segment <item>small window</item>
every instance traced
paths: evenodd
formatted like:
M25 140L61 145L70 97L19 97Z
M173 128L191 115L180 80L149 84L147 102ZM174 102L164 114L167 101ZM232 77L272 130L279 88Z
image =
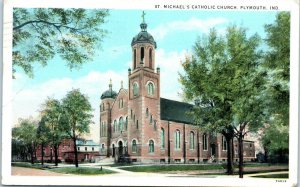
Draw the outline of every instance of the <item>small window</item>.
M149 152L152 153L154 152L154 142L155 141L151 140L149 142Z
M156 131L157 130L156 121L157 120L153 120L154 124L154 130Z
M150 116L150 124L152 124L153 120L152 113Z
M114 132L117 132L117 122L118 121L114 120L114 127L113 128Z
M94 147L92 147L92 151L94 151Z
M136 128L138 129L139 128L139 124L137 119L136 124Z
M85 147L85 151L87 151L87 147Z
M135 153L137 152L137 145L136 140L133 140L132 143L132 152Z
M127 115L125 122L125 130L127 130L128 126L128 117Z
M133 114L133 112L131 108L130 113L130 117L132 120Z
M150 109L146 108L146 119L149 115L149 110Z
M179 149L180 147L181 142L180 141L180 132L181 131L177 130L175 132L175 149Z
M134 96L138 96L139 94L139 88L137 83L135 81L133 84L133 94Z
M150 96L154 95L154 86L152 82L149 82L147 88L148 86L148 95Z
M194 145L195 141L195 137L194 132L191 132L190 135L190 149L192 149L193 150L195 146Z
M227 150L227 144L226 139L223 135L222 138L222 150L225 151Z
M207 150L208 146L207 135L205 134L203 134L203 150Z
M119 122L119 130L122 131L123 131L123 126L124 124L123 117L120 117Z
M79 150L77 151L80 151L80 147L76 148Z
M165 133L163 128L161 128L161 148L164 149L165 147Z

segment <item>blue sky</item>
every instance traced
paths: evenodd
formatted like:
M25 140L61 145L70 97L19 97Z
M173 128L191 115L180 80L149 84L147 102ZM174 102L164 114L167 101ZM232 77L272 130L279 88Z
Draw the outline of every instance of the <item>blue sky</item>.
M111 10L104 27L109 32L102 44L102 49L97 50L97 54L94 60L83 65L82 68L70 71L62 60L57 56L48 63L48 67L35 66L35 77L32 79L28 78L22 71L17 71L17 79L13 81L13 121L16 122L18 118L36 117L42 104L48 96L60 99L65 96L67 92L74 88L78 88L89 97L91 103L94 109L94 119L95 123L92 127L93 134L96 138L99 121L99 110L100 96L108 87L110 77L113 82L113 89L119 91L121 79L124 81L124 87L127 88L127 71L131 64L131 40L140 30L139 24L142 20L141 16L142 10ZM180 100L181 87L178 82L178 72L182 72L180 61L188 54L192 52L192 47L198 37L207 34L213 26L223 35L226 27L233 24L248 28L248 35L258 33L261 37L265 37L264 25L273 23L277 12L267 11L257 11L253 12L241 11L201 11L197 10L191 11L166 10L162 11L146 10L145 20L148 25L148 32L152 34L157 43L156 56L156 66L161 67L161 96L169 99Z

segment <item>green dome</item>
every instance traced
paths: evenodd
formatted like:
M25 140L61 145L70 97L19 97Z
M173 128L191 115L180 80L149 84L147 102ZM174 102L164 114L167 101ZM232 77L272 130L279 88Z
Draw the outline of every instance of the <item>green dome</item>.
M118 94L114 91L110 89L110 90L105 91L101 96L101 99L111 98L115 99L117 95Z
M142 23L140 24L141 30L132 40L131 45L132 46L138 43L148 43L152 44L156 49L156 43L152 35L148 33L146 29L147 29L147 25L146 23Z

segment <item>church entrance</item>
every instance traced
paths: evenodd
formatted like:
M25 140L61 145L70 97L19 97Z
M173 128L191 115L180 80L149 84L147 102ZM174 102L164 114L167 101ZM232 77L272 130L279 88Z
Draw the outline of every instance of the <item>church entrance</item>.
M121 141L119 141L118 146L118 151L119 155L123 155L123 142Z
M215 144L211 144L211 154L212 156L216 156L216 145Z

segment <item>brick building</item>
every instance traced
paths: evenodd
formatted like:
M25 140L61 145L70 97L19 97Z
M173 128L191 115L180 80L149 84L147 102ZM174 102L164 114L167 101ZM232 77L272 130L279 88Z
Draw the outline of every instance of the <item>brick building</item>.
M99 150L100 146L93 141L91 140L78 139L77 141L76 139L76 144L78 155L78 161L81 162L94 162L99 156ZM63 162L73 162L75 157L74 152L74 145L73 140L69 139L64 139L58 148L58 159ZM44 161L47 162L54 162L54 150L51 146L47 146L43 148L44 152ZM36 159L41 161L42 157L42 147L40 146L39 145L36 151Z
M156 162L185 163L213 161L225 161L227 158L226 154L227 150L225 139L221 134L214 135L202 132L193 123L187 112L192 109L193 105L186 103L171 100L160 97L160 69L155 67L155 51L157 46L155 40L147 31L147 24L144 22L140 24L141 31L132 39L132 68L128 70L128 89L123 88L122 84L118 92L114 92L111 81L109 84L109 89L101 95L100 112L100 155L102 158L109 157L117 160L127 159L133 162L151 163ZM254 159L255 152L254 143L250 141L247 142L249 148L245 149L245 159ZM236 152L238 147L234 146Z

